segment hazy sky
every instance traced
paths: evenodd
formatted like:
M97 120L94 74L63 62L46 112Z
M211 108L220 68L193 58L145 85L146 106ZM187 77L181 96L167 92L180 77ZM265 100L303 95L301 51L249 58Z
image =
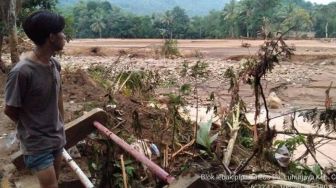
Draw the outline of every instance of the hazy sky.
M314 3L323 4L328 4L328 3L336 1L336 0L307 0Z

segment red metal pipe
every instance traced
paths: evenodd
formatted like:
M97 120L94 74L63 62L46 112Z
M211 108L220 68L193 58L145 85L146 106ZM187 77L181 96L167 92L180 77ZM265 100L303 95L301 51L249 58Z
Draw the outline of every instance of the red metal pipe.
M127 152L131 154L137 161L139 161L148 167L149 170L161 179L165 181L165 182L169 184L173 182L175 179L174 177L169 175L168 173L155 163L147 158L145 155L139 152L133 148L127 143L108 129L105 127L100 123L96 121L95 120L94 125L99 131L107 136Z

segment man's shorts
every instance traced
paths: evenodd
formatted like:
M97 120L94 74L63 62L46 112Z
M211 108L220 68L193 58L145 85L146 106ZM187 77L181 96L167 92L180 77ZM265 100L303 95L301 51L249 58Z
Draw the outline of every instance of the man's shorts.
M42 153L30 155L24 155L24 160L26 167L32 171L33 172L35 172L46 169L47 168L54 164L54 161L58 155L59 156L62 152L63 148L62 149L52 150L48 150Z

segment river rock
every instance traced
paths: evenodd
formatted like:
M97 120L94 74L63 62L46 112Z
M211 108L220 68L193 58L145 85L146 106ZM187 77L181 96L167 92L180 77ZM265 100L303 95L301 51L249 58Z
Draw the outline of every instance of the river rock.
M277 96L275 92L271 92L268 97L267 100L267 104L269 108L274 109L278 109L282 107L282 100Z

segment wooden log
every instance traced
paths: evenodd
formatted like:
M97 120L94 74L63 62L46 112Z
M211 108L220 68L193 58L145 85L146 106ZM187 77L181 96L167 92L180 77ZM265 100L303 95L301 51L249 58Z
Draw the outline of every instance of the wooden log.
M93 125L93 121L97 121L101 123L106 124L107 120L107 114L102 109L96 108L87 113L80 117L70 122L65 125L65 131L67 143L65 147L67 149L75 145L80 141L84 139L91 133L96 129ZM23 160L23 156L21 151L20 151L13 153L11 156L12 163L15 165L18 170L21 170L25 168L25 165Z

